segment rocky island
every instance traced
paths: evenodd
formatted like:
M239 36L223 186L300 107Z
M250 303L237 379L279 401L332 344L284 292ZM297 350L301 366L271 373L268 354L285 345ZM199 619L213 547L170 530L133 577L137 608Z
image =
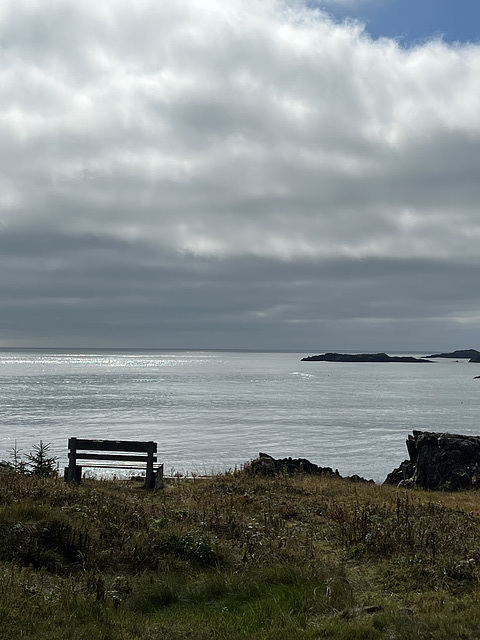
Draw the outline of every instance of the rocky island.
M452 352L433 354L429 356L426 356L426 358L435 358L458 359L469 359L469 362L474 363L480 363L480 352L474 349L465 349L463 350L456 350Z
M336 362L390 362L417 363L426 363L432 361L425 358L417 358L410 356L390 356L385 353L378 353L370 354L366 353L356 354L326 353L319 355L309 356L301 359L301 361L313 361Z

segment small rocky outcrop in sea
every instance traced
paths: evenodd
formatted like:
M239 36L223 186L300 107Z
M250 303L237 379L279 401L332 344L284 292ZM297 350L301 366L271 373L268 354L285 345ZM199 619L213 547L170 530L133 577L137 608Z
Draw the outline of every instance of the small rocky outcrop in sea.
M406 442L409 458L387 476L385 483L401 487L419 487L430 490L451 491L475 488L480 488L480 437L443 433L413 431L413 435L409 435Z
M300 458L294 459L290 457L281 459L276 459L265 453L259 453L259 457L251 461L247 468L250 473L270 476L277 475L294 475L300 473L311 475L324 475L334 477L342 478L338 471L328 467L321 467L311 462L307 459ZM373 480L367 480L357 475L343 478L352 482L358 482L373 483Z
M338 362L392 362L415 363L420 363L431 362L430 360L423 358L417 358L410 356L390 356L385 353L372 353L350 354L344 354L332 352L323 354L310 356L302 358L301 361L315 361Z
M429 356L426 356L426 358L434 358L457 359L469 359L469 362L474 363L480 363L480 352L474 349L465 349L463 350L456 350L452 352L443 353L437 354L433 354Z

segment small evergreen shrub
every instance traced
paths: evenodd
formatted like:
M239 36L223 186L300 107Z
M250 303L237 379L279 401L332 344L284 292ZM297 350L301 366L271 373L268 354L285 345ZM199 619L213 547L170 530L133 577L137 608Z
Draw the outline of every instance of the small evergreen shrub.
M34 445L33 452L27 455L29 471L32 475L43 477L56 477L58 474L58 467L57 463L58 457L54 456L49 456L50 444L46 444L41 441L38 445Z

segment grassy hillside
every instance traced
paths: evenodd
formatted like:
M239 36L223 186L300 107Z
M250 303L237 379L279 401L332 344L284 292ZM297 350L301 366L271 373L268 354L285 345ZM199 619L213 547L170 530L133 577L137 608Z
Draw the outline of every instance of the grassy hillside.
M434 494L352 483L339 479L308 476L264 478L243 472L210 478L173 481L162 491L146 492L133 482L87 481L79 488L54 478L38 478L10 473L0 473L0 637L57 640L75 636L76 640L237 639L280 640L328 638L349 639L478 638L480 634L480 496L473 492L466 494Z

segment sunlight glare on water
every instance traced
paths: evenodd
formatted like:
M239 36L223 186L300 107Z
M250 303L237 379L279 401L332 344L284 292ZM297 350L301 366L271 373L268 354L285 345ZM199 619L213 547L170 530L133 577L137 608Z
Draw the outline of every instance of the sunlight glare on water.
M382 363L329 363L300 361L303 353L197 352L193 351L55 352L22 350L0 352L1 417L0 459L7 459L15 444L27 454L40 440L51 445L51 453L59 457L61 466L66 463L67 439L72 436L103 439L150 440L158 441L159 461L164 463L166 473L174 472L206 474L237 467L263 452L279 457L304 457L320 465L339 469L342 475L357 474L380 481L406 457L405 438L413 429L452 432L478 435L479 386L477 365L445 360L432 364Z

